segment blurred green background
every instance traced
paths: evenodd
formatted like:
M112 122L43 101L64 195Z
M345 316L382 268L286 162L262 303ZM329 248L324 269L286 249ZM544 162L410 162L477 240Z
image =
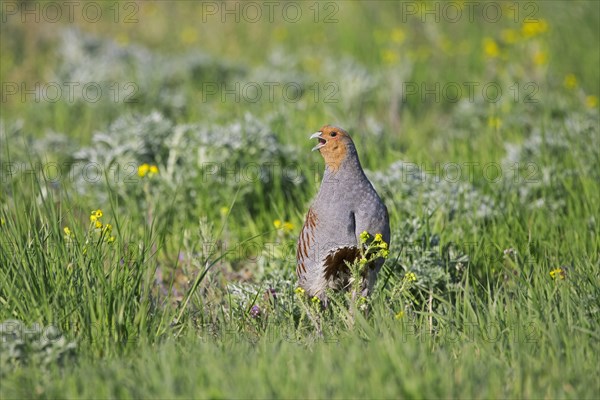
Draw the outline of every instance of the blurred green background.
M1 397L310 397L505 397L598 398L599 261L600 143L598 120L600 85L600 4L595 1L436 1L208 2L177 1L1 2L0 55L0 235ZM295 292L295 242L309 204L318 189L324 164L307 137L325 124L337 124L348 130L356 143L363 167L390 210L392 233L389 256L373 297L360 304L371 312L348 314L353 302L341 293L325 312ZM36 324L38 335L22 333Z

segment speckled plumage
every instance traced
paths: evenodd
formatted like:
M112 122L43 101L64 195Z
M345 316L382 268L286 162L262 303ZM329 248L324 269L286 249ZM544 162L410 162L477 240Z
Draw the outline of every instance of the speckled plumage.
M358 247L361 232L366 231L373 236L378 233L382 234L384 240L389 244L390 236L389 217L386 207L376 192L362 169L355 146L347 132L340 128L327 125L311 137L319 139L319 143L313 150L318 149L324 158L326 166L320 189L308 212L298 240L297 255L297 273L300 286L311 296L317 296L326 302L325 289L342 289L348 284L349 272L343 260L351 262L361 254ZM369 266L363 284L363 295L370 293L384 259L378 259Z

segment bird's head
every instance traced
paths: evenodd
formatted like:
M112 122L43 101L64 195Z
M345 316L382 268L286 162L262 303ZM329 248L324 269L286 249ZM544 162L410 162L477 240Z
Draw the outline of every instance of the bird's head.
M317 132L310 136L310 139L318 139L319 143L311 150L319 150L324 159L326 164L336 171L349 153L355 153L353 141L346 131L341 128L329 125L325 125Z

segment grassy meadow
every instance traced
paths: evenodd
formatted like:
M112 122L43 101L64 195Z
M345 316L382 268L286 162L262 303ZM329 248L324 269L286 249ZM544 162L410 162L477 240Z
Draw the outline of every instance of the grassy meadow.
M0 398L600 398L600 105L600 5L594 1L489 2L240 2L138 1L69 3L5 1L1 3L0 71ZM353 136L364 169L389 208L392 234L388 255L372 297L352 300L344 293L335 294L327 310L295 288L295 242L323 172L323 161L307 137L325 124L341 125Z

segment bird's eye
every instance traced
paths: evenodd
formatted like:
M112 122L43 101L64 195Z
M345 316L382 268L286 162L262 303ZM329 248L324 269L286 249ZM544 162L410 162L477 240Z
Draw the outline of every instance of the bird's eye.
M335 137L337 134L337 132L332 132L330 135L331 137Z

